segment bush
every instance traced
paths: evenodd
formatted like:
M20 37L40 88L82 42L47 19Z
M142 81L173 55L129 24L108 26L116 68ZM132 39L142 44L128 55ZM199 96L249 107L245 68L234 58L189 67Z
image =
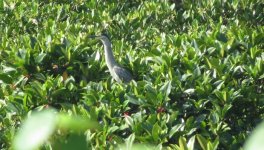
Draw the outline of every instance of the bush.
M243 147L245 140L249 134L263 118L264 110L263 104L264 100L263 88L264 78L264 43L264 3L260 0L235 0L231 2L221 0L203 1L181 0L167 1L161 0L143 1L74 1L45 1L41 2L27 1L10 1L4 0L0 5L0 61L1 65L0 74L0 149L9 149L23 119L30 115L33 110L37 111L53 108L60 114L79 117L97 122L102 128L81 130L83 132L72 133L72 128L63 129L59 126L42 146L46 149L56 146L56 143L64 143L72 140L71 135L85 140L88 149L113 149L121 145L132 146L132 143L151 145L159 149L238 149ZM116 60L123 66L133 72L134 81L128 84L120 84L112 80L105 62L102 44L98 41L89 39L89 35L98 34L102 32L107 32L111 39Z

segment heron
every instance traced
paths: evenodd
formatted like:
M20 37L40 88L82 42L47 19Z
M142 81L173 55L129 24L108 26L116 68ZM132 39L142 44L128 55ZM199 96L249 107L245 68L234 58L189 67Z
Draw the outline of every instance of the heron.
M98 36L96 35L89 36L91 37L89 38L97 39L101 40L102 44L103 42L104 50L106 64L109 70L112 77L119 83L127 83L131 81L132 80L132 76L129 71L128 71L119 65L116 61L114 57L112 49L112 45L109 38L106 34L103 34Z

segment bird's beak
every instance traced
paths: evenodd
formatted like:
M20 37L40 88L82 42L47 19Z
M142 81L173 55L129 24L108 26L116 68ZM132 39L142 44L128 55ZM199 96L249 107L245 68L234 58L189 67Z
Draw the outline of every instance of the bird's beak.
M91 38L96 39L100 38L100 36L92 35L91 35L87 38Z

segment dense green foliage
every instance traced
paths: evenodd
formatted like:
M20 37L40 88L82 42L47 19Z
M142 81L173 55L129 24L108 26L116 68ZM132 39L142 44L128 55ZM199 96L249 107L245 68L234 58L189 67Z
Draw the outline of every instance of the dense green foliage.
M122 0L118 2L101 0L79 1L33 1L5 0L0 2L0 143L0 149L6 149L10 147L22 120L34 110L39 110L51 107L62 113L94 120L100 124L103 129L92 129L81 133L85 138L89 148L111 149L126 143L142 143L168 149L234 149L242 148L245 141L249 134L263 118L264 110L264 2L260 0L235 0L231 1L223 0L176 0L126 1ZM135 81L127 85L119 84L112 80L105 63L103 50L101 42L88 39L89 35L102 33L101 31L108 33L112 41L115 56L118 62L132 71ZM54 144L58 139L62 141L68 139L71 131L64 133L58 131L53 134L49 143L44 144L44 148Z

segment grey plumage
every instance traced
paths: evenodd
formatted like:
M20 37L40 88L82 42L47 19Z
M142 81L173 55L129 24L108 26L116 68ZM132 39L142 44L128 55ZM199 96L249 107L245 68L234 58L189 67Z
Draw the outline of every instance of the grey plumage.
M91 36L91 38L93 38L100 39L102 42L104 46L105 57L106 63L111 75L116 81L120 83L122 82L127 83L131 81L132 79L132 75L128 71L117 64L114 58L112 50L111 43L109 39L106 35L103 35L99 36Z
M116 75L117 76L113 76L116 81L120 82L124 81L123 82L127 83L131 81L132 80L132 76L128 71L121 67L116 65L116 66L113 67L113 71Z

